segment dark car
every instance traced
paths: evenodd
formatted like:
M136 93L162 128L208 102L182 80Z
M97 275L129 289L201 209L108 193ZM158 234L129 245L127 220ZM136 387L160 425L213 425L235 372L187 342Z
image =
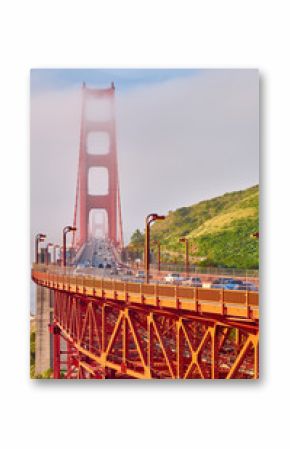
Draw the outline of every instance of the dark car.
M112 268L110 263L106 263L105 266L106 269L108 269Z
M232 278L225 278L221 277L214 280L211 285L211 288L220 289L225 288L226 285L234 282L234 279Z
M104 265L101 263L99 263L98 268L104 268Z
M258 291L258 287L253 283L247 282L243 282L243 284L241 285L239 285L239 290L250 291Z
M227 290L238 290L243 289L243 281L236 279L235 279L231 281L233 282L228 282L225 286L224 288Z

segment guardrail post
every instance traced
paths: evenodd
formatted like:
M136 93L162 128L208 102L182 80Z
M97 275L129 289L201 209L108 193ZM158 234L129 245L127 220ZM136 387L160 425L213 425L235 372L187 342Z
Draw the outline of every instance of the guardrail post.
M101 280L101 294L102 298L105 298L105 293L103 285L103 284L104 281L102 277Z
M112 282L113 282L114 299L117 300L118 298L118 294L116 288L116 282L114 278Z
M124 291L125 301L126 303L129 302L128 287L127 282L124 282Z
M140 290L141 300L141 304L145 304L145 298L143 290L143 284L140 284Z
M225 311L224 304L224 289L225 288L221 289L220 293L221 307L221 313L223 316Z
M198 310L198 288L196 287L195 286L193 291L194 307L194 311L197 312Z
M93 278L93 296L96 296L96 280L97 279Z
M246 317L249 318L250 316L249 300L249 292L250 291L246 290Z
M158 308L159 304L159 299L158 292L159 294L158 288L158 284L154 284L154 292L156 301L156 305Z
M82 278L83 282L82 287L83 285L83 294L87 294L86 293L87 290L85 285L86 283L86 278L88 277L85 276Z
M176 307L178 310L180 305L179 301L178 292L178 287L176 284L175 289L175 297Z

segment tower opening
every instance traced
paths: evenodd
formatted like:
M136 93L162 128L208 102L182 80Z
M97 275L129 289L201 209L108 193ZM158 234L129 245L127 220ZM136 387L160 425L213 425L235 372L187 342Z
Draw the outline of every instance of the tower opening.
M88 194L90 195L94 195L98 196L107 195L109 192L109 180L108 169L105 167L91 167L89 168L88 177Z
M110 143L109 134L106 132L98 131L94 131L96 132L89 132L87 136L87 152L88 154L97 155L102 155L107 154L109 153L109 149Z
M108 215L106 210L104 209L99 209L95 208L97 209L91 209L89 213L88 228L88 235L91 237L100 239L101 238L107 238L108 232Z

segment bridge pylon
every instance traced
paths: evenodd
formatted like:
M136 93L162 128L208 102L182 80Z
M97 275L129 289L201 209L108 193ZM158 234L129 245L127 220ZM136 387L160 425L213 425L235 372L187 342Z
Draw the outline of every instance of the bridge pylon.
M117 157L115 107L115 87L113 82L109 88L101 89L91 88L82 83L82 102L79 159L78 174L74 218L74 224L78 228L73 242L74 246L81 247L87 240L94 230L89 228L94 221L90 216L93 212L103 214L105 237L109 238L116 246L123 246L123 237Z

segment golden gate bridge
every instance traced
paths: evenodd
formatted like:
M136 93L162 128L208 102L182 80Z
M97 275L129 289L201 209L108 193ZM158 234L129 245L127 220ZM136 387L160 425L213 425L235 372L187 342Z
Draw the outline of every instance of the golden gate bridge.
M113 259L120 261L120 251L123 247L123 234L117 156L115 112L115 88L113 82L108 89L90 88L83 84L78 172L73 225L65 228L63 234L62 266L52 263L39 263L38 245L45 237L39 233L36 239L36 259L32 269L32 279L37 285L37 329L36 347L44 346L43 339L44 333L48 348L40 354L36 348L36 358L51 352L54 378L79 379L130 378L141 379L165 378L178 379L259 378L259 293L255 291L241 291L161 284L149 279L148 272L145 283L132 282L115 277L108 278L103 276L101 271L79 270L66 264L66 234L72 231L76 264L93 258L102 241ZM90 180L98 168L106 171L106 188L100 193L90 191ZM145 266L149 267L148 253L150 238L148 231L145 247ZM105 107L107 114L105 118L96 114L87 114ZM157 213L147 216L158 218Z

